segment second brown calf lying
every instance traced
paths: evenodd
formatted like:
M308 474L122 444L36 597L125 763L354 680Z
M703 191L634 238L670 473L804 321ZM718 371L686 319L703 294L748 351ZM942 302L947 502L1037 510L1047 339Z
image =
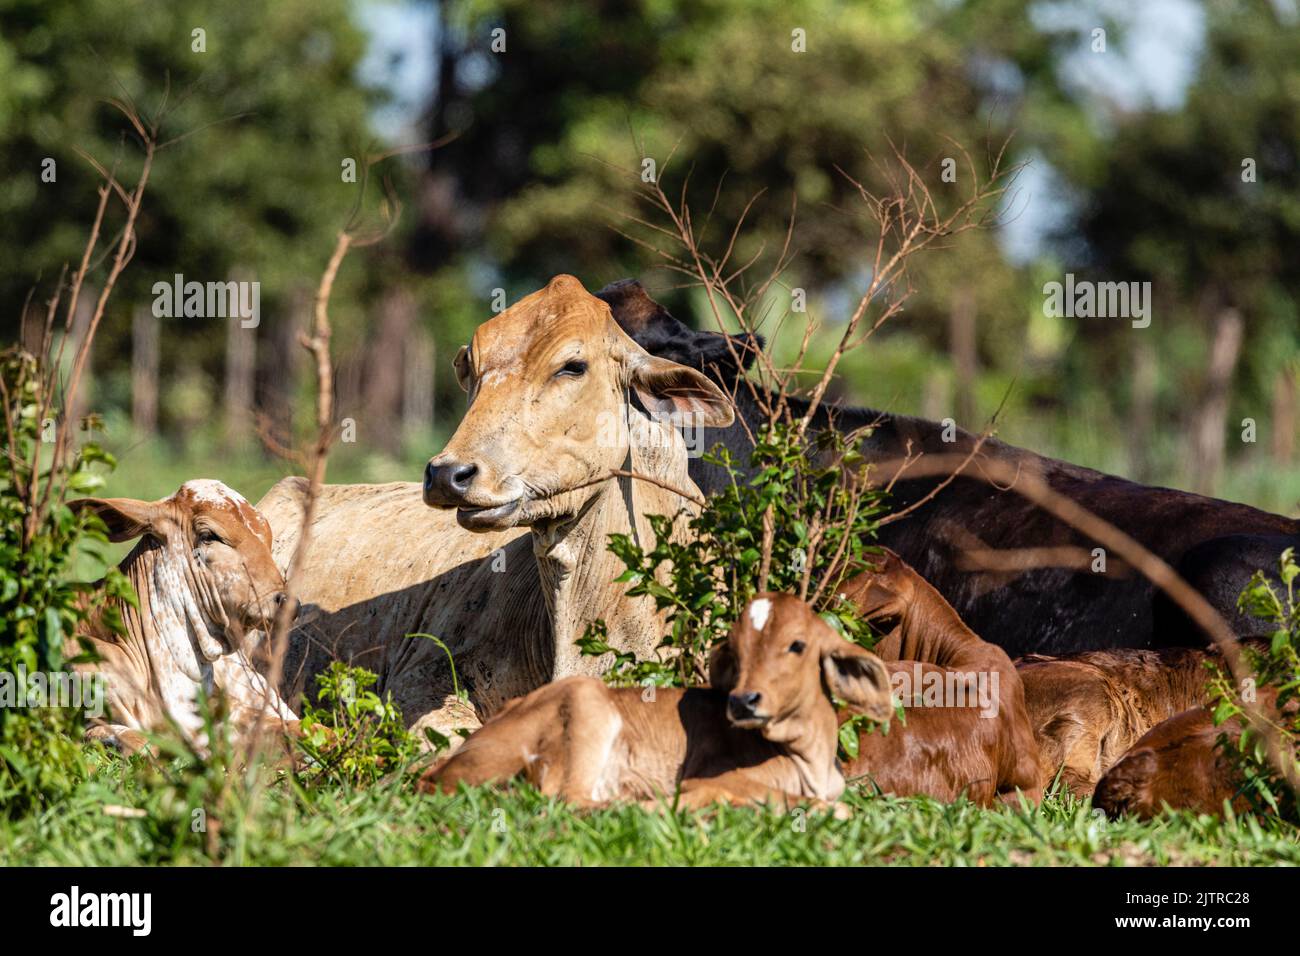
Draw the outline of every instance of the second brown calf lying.
M1040 747L1044 787L1060 773L1060 785L1081 798L1090 796L1099 778L1145 734L1161 722L1207 701L1207 652L1185 648L1169 648L1157 650L1111 649L1085 652L1064 657L1030 655L1017 662L1035 737Z
M1021 679L1004 650L979 638L929 582L888 549L871 570L852 578L840 591L869 623L887 632L874 649L889 669L892 685L905 706L905 726L895 723L887 734L862 735L859 756L848 769L849 777L864 776L885 792L953 800L963 793L976 804L991 805L996 798L1013 799L1018 791L1035 801L1040 798L1041 770ZM944 687L939 706L931 705L931 690Z

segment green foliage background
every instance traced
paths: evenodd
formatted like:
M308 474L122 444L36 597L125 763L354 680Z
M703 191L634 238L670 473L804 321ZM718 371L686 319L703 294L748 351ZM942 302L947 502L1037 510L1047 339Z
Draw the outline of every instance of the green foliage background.
M956 142L987 172L987 147L1014 133L1009 158L1051 170L1072 202L1056 236L1027 261L1010 259L997 230L969 234L917 265L908 311L844 364L838 397L909 413L955 414L960 383L949 344L951 314L968 301L976 314L977 371L961 424L977 428L1015 381L1002 423L1003 438L1082 463L1173 485L1192 484L1186 452L1216 309L1238 307L1247 323L1227 421L1229 464L1218 493L1289 513L1298 510L1300 471L1270 457L1273 393L1280 371L1300 362L1296 264L1300 233L1300 26L1266 0L1187 0L1205 31L1181 104L1110 100L1070 72L1081 56L1113 82L1133 82L1134 30L1154 28L1107 6L1002 0L756 0L424 1L410 7L435 21L426 54L438 81L424 110L393 138L407 145L457 133L445 149L387 160L383 168L404 208L398 233L347 262L334 292L335 358L366 380L401 375L403 345L383 336L383 295L399 289L416 301L416 324L434 337L433 429L378 442L393 408L343 397L359 433L332 465L338 480L410 479L458 418L462 400L447 359L484 316L497 286L513 300L559 271L575 271L590 287L637 274L683 318L708 325L707 312L649 250L623 237L642 157L655 158L667 185L726 228L757 193L736 258L771 258L796 200L795 261L785 285L804 287L827 332L813 341L812 366L824 358L866 274L868 240L848 175L877 190L894 145L926 176L942 206L969 176ZM134 435L130 422L130 312L150 302L150 284L178 273L204 281L245 274L263 283L256 400L289 430L307 427L288 410L309 386L292 333L360 187L341 181L340 162L394 145L374 132L373 113L390 95L358 80L371 2L282 0L269 4L84 0L0 0L0 152L7 164L0 200L0 290L8 304L0 321L16 335L20 303L35 280L38 306L64 262L76 258L93 205L93 173L76 148L130 171L137 159L104 96L130 96L149 112L169 97L168 133L189 136L161 153L140 228L141 246L98 342L90 403L105 415L108 445L123 461L111 491L158 496L198 473L226 479L254 497L292 467L260 453L252 433L235 449L219 438L225 335L211 319L163 326L160 434ZM1045 317L1041 285L1070 271L1083 278L1153 281L1156 318L1141 333L1115 321ZM1133 436L1132 356L1140 334L1157 359L1153 423ZM799 328L768 326L778 360L788 356ZM1011 197L1007 216L1054 199L1040 190ZM1108 52L1089 53L1092 26L1108 30ZM1259 442L1240 442L1238 421L1257 421ZM957 157L958 183L939 180L943 158ZM57 160L58 183L39 181L43 158ZM1257 160L1257 183L1241 182L1242 158ZM207 52L192 51L192 30L206 30ZM492 30L505 30L506 51L491 51ZM791 51L793 30L804 30L806 53Z

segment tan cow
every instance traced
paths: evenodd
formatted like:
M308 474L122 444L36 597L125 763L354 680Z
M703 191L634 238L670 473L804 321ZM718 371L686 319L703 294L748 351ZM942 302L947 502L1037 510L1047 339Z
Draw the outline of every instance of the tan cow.
M615 801L661 799L680 790L679 805L696 808L716 802L766 802L781 808L800 802L834 802L842 795L847 781L836 757L838 721L834 697L881 721L894 713L888 673L879 658L840 637L803 602L791 595L760 594L745 609L712 660L713 688L660 688L648 699L642 688L609 688L593 677L571 677L539 689L510 705L473 735L455 755L432 768L420 781L421 790L454 792L459 784L478 785L523 777L543 791L586 807Z
M196 705L199 689L224 695L236 737L264 724L279 730L296 723L296 716L250 662L243 645L250 631L267 626L285 598L284 578L271 557L271 530L264 518L240 495L216 480L195 480L184 483L172 497L152 502L121 498L87 498L69 503L73 509L93 509L106 523L111 541L141 540L118 567L134 586L140 607L117 601L125 626L125 635L113 634L100 620L76 639L99 656L98 663L76 665L82 674L103 674L110 719L94 722L87 735L131 751L144 745L142 731L163 729L172 719L189 739L200 746L208 744Z
M301 688L292 675L313 673L324 656L337 655L376 669L417 733L427 727L449 737L457 727L473 727L507 701L553 679L599 670L596 660L581 657L574 643L597 617L608 621L612 645L648 656L661 637L661 622L648 599L631 599L613 579L623 569L606 549L609 533L622 532L652 543L648 514L686 515L689 502L668 487L698 495L687 473L687 449L673 424L726 425L732 420L731 404L719 389L698 371L647 354L617 326L607 306L570 276L561 276L480 327L456 362L459 379L470 395L470 407L445 452L431 461L424 500L455 510L414 509L410 485L327 487L307 564L319 585L300 596L316 606L286 664L286 694ZM260 503L276 527L292 527L300 513L301 483L281 482ZM405 637L419 630L444 640L455 664L454 676L445 651L429 639ZM633 471L652 479L608 478L611 470Z

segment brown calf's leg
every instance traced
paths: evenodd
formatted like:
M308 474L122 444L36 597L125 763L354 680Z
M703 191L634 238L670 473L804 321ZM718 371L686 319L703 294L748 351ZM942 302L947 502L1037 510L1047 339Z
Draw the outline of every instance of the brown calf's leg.
M792 793L760 782L739 771L731 771L714 777L689 779L682 782L678 802L679 807L692 810L699 809L718 803L727 803L737 806L764 804L777 812L785 812L802 805L818 812L831 811L839 819L846 819L850 814L850 807L837 801L833 802Z
M475 786L504 782L522 775L547 795L557 795L586 806L604 802L616 796L618 740L622 722L605 686L593 678L570 678L545 687L513 703L473 734L455 753L426 772L417 786L421 791L454 793L459 783Z

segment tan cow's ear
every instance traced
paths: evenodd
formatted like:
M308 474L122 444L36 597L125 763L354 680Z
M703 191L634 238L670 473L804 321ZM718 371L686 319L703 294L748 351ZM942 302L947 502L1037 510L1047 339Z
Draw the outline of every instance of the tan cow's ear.
M701 372L659 357L641 353L631 360L631 385L648 411L662 415L676 413L687 420L680 423L686 426L697 424L707 427L727 427L734 421L734 408L731 401L719 387Z
M709 658L709 684L712 689L729 691L734 688L738 678L738 669L735 654L730 645L730 641L724 641L714 649Z
M69 508L78 512L88 509L94 511L106 524L110 541L119 542L131 540L154 530L158 511L156 503L124 498L85 498L68 502Z
M885 721L894 716L894 707L888 671L882 661L874 654L836 636L823 653L822 660L823 672L827 686L833 696L874 720Z
M456 355L454 361L454 367L458 383L463 390L468 392L470 376L469 350L468 346L462 346Z

